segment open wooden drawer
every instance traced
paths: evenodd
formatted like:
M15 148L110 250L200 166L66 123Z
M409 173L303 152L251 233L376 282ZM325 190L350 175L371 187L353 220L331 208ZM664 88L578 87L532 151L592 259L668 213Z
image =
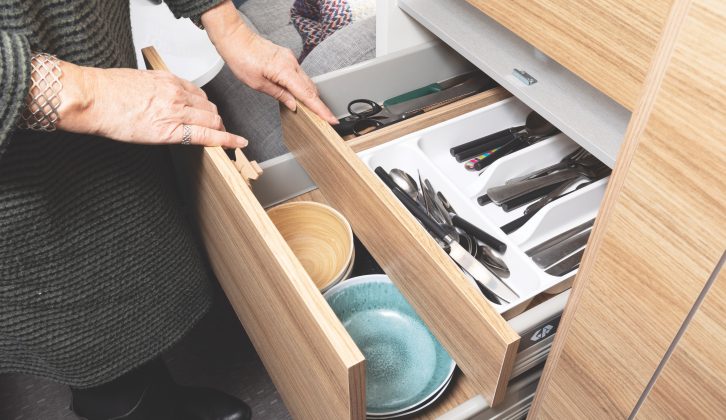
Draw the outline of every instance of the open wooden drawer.
M365 375L364 358L222 149L177 148L174 155L182 183L187 191L212 268L291 413L297 418L365 418ZM508 316L493 308L412 216L402 206L355 153L472 111L505 101L510 95L500 87L346 143L331 128L301 105L295 113L283 111L283 124L287 145L329 201L348 218L358 236L458 364L470 384L494 406L503 399L514 364L520 337L506 320ZM374 60L318 79L321 94L335 112L346 106L349 94L378 100L462 73L472 66L445 46L431 44L391 57ZM556 287L562 290L568 286L564 282ZM510 315L520 308L509 308Z
M437 148L446 150L453 145L508 127L506 118L523 117L529 109L500 88L496 88L439 112L433 112L346 142L326 123L301 105L296 112L282 111L284 137L287 146L329 202L349 219L355 232L455 360L464 374L494 406L504 397L517 351L519 336L505 321L506 315L521 308L511 306L502 310L495 310L456 265L372 172L373 160L391 170L396 160L411 162L406 150L417 153L413 148L395 151L392 146L373 158L364 150L403 142L416 143L423 154ZM337 115L345 115L348 100L366 98L378 101L463 72L470 65L446 47L429 44L397 55L384 57L315 79L321 96ZM439 125L426 132L440 139L416 133L406 138L407 134L455 117L453 124L476 126L487 112L504 115L499 127L482 125L478 134L468 139L455 137L462 133L454 129L448 134L439 134ZM583 210L583 217L594 217L604 188L603 183L589 190L596 203ZM531 166L533 156L542 155L542 167L562 157L551 154L543 147L524 159ZM547 147L577 147L574 143L565 138L552 140ZM532 297L552 286L564 288L564 283L558 279L546 287L528 291ZM521 244L538 235L536 227L516 240ZM478 117L458 116L465 112L478 109ZM553 211L551 219L569 217L565 213ZM413 171L417 165L410 165L405 169ZM559 220L560 225L567 224L567 220Z

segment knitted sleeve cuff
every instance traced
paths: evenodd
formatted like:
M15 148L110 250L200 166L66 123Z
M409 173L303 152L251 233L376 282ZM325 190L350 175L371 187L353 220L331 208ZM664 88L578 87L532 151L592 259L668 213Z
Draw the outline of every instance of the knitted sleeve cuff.
M208 10L228 0L165 0L165 2L173 13L176 18L186 17L191 19L197 26L203 29L203 26L201 22L201 15Z
M28 91L31 74L30 65L31 54L28 39L23 35L10 31L0 30L0 158L6 149L11 132L16 128L18 119L23 109Z

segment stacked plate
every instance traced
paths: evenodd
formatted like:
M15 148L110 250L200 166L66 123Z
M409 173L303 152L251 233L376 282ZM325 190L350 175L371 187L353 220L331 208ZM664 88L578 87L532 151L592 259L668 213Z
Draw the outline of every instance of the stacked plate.
M453 375L455 363L386 275L370 275L350 279L335 286L325 293L326 299L366 358L366 379L367 417L379 419L406 416L423 409L431 404L443 394Z

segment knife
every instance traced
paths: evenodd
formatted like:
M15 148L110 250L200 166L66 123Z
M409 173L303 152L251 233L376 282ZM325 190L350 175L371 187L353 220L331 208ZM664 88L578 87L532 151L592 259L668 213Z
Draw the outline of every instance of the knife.
M591 228L594 224L595 219L591 219L579 225L553 237L533 247L526 251L526 255L530 256L530 257L541 252L587 229Z
M579 251L564 259L551 267L544 271L548 274L559 277L564 275L578 268L579 268L580 262L584 254L585 248L584 248Z
M537 266L544 269L552 265L578 250L582 248L586 245L591 232L591 230L585 230L555 245L532 256L533 260Z
M450 257L466 272L480 284L488 289L502 301L508 303L519 299L518 294L511 289L508 285L488 270L466 250L418 205L411 197L399 188L384 169L379 166L374 171L391 190L399 200L433 235L444 242L447 246Z
M424 96L399 103L386 106L386 108L391 114L396 115L419 111L427 112L453 102L473 95L496 86L496 83L489 77L480 73L472 75L462 83L444 90Z
M404 102L448 89L464 82L477 73L482 74L478 71L474 71L459 75L443 81L430 84L396 96L388 99L383 102L383 106L386 107Z

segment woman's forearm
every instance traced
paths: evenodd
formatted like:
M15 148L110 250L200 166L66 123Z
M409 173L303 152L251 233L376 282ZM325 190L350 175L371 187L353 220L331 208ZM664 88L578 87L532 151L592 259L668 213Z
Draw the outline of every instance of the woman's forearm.
M265 93L278 100L291 110L296 110L297 99L328 122L334 124L338 122L334 115L320 99L316 87L310 79L302 70L292 51L274 44L258 35L245 24L231 1L227 0L202 14L201 19L210 39L219 53L237 78L252 88Z

